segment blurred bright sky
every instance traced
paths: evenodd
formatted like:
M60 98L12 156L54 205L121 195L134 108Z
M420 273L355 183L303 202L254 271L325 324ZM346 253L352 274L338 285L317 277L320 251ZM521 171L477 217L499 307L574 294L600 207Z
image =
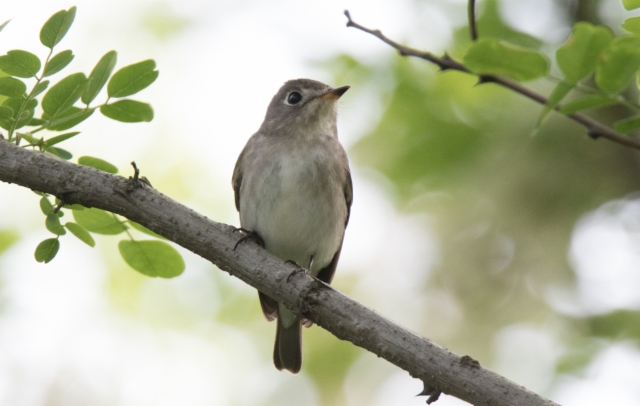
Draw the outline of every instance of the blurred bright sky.
M345 26L344 9L349 9L356 20L412 45L438 52L446 46L454 26L465 24L465 1L312 1L115 1L1 0L0 21L12 20L0 35L0 54L12 49L26 49L43 57L47 54L37 38L40 26L54 12L77 4L78 10L74 25L58 48L75 50L76 60L54 79L75 71L89 72L104 52L118 50L118 67L150 58L156 60L161 75L151 87L133 98L152 103L156 114L152 123L125 125L96 114L78 128L84 133L64 144L77 155L99 156L115 164L125 176L131 172L129 164L133 159L158 189L215 220L238 225L230 182L234 162L249 136L260 126L268 101L286 79L308 77L339 86L318 62L343 52L369 62L393 56L393 52L375 39ZM58 257L46 266L33 261L33 249L47 234L38 211L38 199L31 191L0 183L0 228L20 228L22 240L0 258L0 406L70 405L249 405L273 395L275 385L290 389L292 399L276 398L279 404L319 404L313 383L303 374L296 376L279 372L240 331L223 325L202 324L190 330L164 328L114 309L108 293L108 267L118 260L114 239L98 238L96 250L65 237ZM423 271L438 262L438 240L429 230L429 218L399 213L394 206L392 186L379 175L353 167L355 200L335 285L355 280L352 297L418 332L425 319L421 287L428 274ZM577 307L596 313L619 308L640 308L638 293L640 254L636 248L638 227L630 232L625 219L638 218L640 203L630 200L611 204L585 217L576 227L570 258L578 273L580 290L572 298L565 292L550 293L551 301L565 312ZM640 405L640 393L615 379L622 365L627 371L640 370L640 355L634 346L621 345L602 351L584 377L567 379L551 391L547 385L561 347L557 339L538 327L512 326L496 338L497 363L491 367L531 389L550 393L565 405ZM205 275L216 271L202 259L184 251L187 272L173 280L150 280L145 288L150 298L141 297L142 312L152 319L158 310L153 298L160 292L172 292L181 303L206 316L221 307L216 288ZM421 390L421 384L383 361L372 357L357 360L347 378L347 387L356 387L375 375L390 375L369 394L347 389L348 404L359 405L367 398L377 405L422 405L425 399L412 397ZM340 101L339 136L347 148L373 126L385 102L365 89L352 88ZM505 15L533 35L557 40L567 33L553 32L554 1L506 0ZM437 404L443 406L465 404L445 395ZM598 274L599 263L615 264L607 275ZM240 291L252 289L234 280L231 286ZM176 29L168 32L156 30L163 23Z

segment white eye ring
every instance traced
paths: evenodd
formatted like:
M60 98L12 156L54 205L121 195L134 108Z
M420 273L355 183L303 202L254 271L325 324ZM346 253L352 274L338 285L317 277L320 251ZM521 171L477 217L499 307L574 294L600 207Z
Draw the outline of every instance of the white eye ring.
M285 99L285 103L289 105L295 105L299 103L302 99L302 95L298 92L297 91L293 91L287 95L287 98Z

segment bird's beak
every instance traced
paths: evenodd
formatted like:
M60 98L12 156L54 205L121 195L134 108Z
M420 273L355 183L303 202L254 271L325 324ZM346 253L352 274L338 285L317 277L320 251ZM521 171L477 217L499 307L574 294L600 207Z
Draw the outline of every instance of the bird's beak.
M326 100L337 100L351 87L349 86L344 86L332 89L320 96L321 99Z

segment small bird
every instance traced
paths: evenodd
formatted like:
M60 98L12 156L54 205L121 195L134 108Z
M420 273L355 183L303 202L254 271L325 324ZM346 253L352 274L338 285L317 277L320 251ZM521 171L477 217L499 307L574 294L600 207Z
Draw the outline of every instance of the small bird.
M348 90L349 86L334 88L320 82L308 79L288 80L272 98L261 127L248 141L236 163L232 179L236 207L239 212L241 229L247 233L241 241L251 236L273 255L307 269L311 275L327 283L331 283L338 262L352 202L352 182L347 154L337 138L337 100ZM278 320L273 358L277 370L285 369L293 373L299 372L302 363L301 326L310 327L311 321L301 318L271 297L258 291L263 313L268 321Z

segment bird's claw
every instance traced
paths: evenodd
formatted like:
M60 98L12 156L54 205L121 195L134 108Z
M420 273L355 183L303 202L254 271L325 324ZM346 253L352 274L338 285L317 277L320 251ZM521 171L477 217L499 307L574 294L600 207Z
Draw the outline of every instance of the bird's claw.
M254 231L249 230L242 228L234 228L233 232L240 232L246 234L238 240L233 248L234 252L238 246L242 243L248 240L252 240L257 244L264 248L264 242L260 236Z
M291 260L287 260L286 262L285 260L285 264L292 264L296 266L296 269L291 272L288 276L287 279L287 283L289 283L292 276L296 275L300 273L303 273L307 275L311 275L311 274L310 270L301 266L295 261Z

